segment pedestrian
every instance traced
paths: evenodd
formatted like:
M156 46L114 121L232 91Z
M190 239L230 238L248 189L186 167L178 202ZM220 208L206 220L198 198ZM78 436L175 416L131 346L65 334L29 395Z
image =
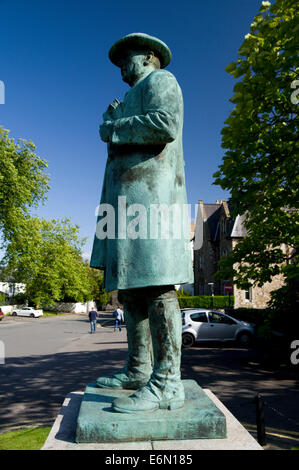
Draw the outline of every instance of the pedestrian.
M123 321L124 323L124 314L122 310L118 307L113 313L113 315L115 319L114 332L115 330L115 329L119 328L119 331L121 331L121 326Z
M96 332L96 328L97 318L98 315L96 310L93 308L89 313L90 328L90 332L91 334Z

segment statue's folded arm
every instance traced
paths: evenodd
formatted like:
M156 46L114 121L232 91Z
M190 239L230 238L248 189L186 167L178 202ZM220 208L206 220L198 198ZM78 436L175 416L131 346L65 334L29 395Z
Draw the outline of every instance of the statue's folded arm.
M155 73L147 80L142 93L142 103L143 113L136 115L117 119L110 124L111 128L110 141L113 144L137 144L141 145L156 144L166 144L175 140L178 134L178 129L182 120L182 111L180 90L175 79L171 74L160 71Z

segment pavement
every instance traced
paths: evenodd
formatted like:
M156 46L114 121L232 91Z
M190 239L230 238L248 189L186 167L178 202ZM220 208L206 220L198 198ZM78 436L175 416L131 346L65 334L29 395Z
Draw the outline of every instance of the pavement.
M5 345L5 364L0 365L0 432L35 425L52 425L66 396L73 391L83 391L87 383L93 382L98 376L109 375L125 365L127 346L125 327L122 332L114 331L112 314L103 313L99 316L101 325L93 336L89 332L89 323L86 314L72 314L36 319L16 317L6 317L0 324L0 339ZM299 399L298 368L270 369L262 368L257 360L257 355L255 349L242 349L233 344L224 345L215 343L197 346L182 351L182 379L195 379L202 388L209 389L256 439L256 422L254 398L257 393L261 394L265 401L265 422L267 443L263 449L288 449L299 446L299 426L298 405Z

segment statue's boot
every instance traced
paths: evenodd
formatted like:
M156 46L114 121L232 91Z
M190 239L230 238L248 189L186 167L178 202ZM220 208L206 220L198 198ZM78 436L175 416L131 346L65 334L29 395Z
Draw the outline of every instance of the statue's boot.
M152 372L152 351L151 338L147 311L147 307L144 296L142 297L133 291L127 291L123 296L124 309L128 346L128 356L126 364L124 368L112 376L107 376L99 377L96 382L98 387L103 388L132 389L138 389L147 384Z
M152 338L154 357L154 370L148 383L132 395L114 400L112 407L115 411L126 413L137 413L162 409L174 410L184 406L185 395L180 372L182 325L181 314L175 289L158 291L159 295L150 299L149 306L149 319Z

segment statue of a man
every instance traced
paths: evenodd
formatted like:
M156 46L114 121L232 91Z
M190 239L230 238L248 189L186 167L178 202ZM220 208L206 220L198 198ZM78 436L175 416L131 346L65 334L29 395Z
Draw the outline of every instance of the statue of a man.
M180 375L182 320L175 288L176 284L193 283L193 273L190 246L190 233L186 217L172 214L173 227L169 229L168 236L161 235L161 227L165 220L159 220L157 231L153 229L155 209L160 208L182 208L187 205L182 145L183 105L181 90L174 76L164 69L171 61L171 53L166 44L154 37L141 33L132 33L115 43L109 51L110 60L121 69L122 78L131 88L121 103L114 99L103 116L104 121L100 128L100 136L108 145L108 156L100 205L106 204L114 208L116 236L103 237L96 233L90 266L104 270L106 292L118 289L120 302L124 305L128 344L128 359L124 369L112 376L97 378L97 386L103 388L138 389L133 395L116 399L112 406L116 412L133 413L155 410L159 408L176 409L184 406L184 390ZM147 216L147 226L128 236L127 218L137 213Z

